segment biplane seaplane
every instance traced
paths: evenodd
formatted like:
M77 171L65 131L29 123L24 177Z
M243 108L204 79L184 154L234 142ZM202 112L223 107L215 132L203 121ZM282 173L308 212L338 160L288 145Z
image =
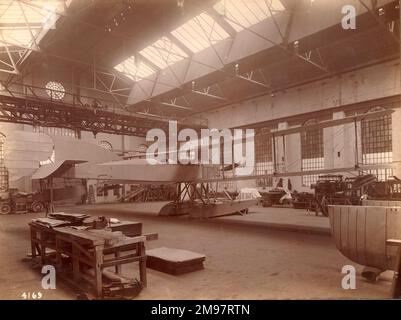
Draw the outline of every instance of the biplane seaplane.
M46 188L45 193L49 194L50 202L53 202L53 178L61 178L65 181L72 180L94 180L103 185L139 184L144 185L176 185L176 199L160 209L159 215L181 215L188 214L192 217L212 217L245 212L248 208L256 203L257 199L252 195L242 195L238 199L234 199L225 191L222 196L216 197L205 176L206 171L211 178L218 176L221 170L226 171L242 167L241 160L222 167L218 165L208 165L188 163L184 164L164 159L175 151L173 150L165 151L160 147L151 158L126 160L111 151L89 142L64 136L20 131L8 131L6 135L6 157L15 158L14 151L19 154L24 147L30 159L35 159L39 167L33 171L30 177L31 181L41 181L39 185ZM187 145L188 153L193 151L196 145L193 140ZM180 159L184 162L183 155Z
M185 138L180 140L184 148L178 148L177 140L173 143L168 142L168 148L150 146L147 153L153 150L154 154L151 158L126 160L112 152L92 143L67 137L37 133L30 133L30 145L36 141L44 141L52 147L44 152L41 146L35 149L42 151L38 157L42 164L32 173L31 180L51 181L52 178L95 180L105 184L143 184L162 185L175 184L177 189L175 200L161 208L159 215L175 215L188 214L193 217L213 217L247 211L249 207L255 205L258 200L256 194L242 195L234 200L226 191L225 198L213 196L212 183L245 180L251 180L271 177L275 178L301 176L306 172L280 172L276 163L276 139L281 137L319 128L325 128L353 123L366 119L372 119L391 114L393 110L385 110L351 116L339 119L325 121L305 127L293 127L289 129L270 131L273 140L274 170L272 174L253 175L254 160L250 154L254 154L254 148L252 131L246 133L244 137L234 134L231 140L227 136L228 146L224 144L224 155L220 158L220 148L213 149L221 144L220 137L226 142L224 134L213 140L213 132L209 131L200 138L196 135L191 138L191 134L184 134ZM316 170L307 172L307 174L325 174L343 172L354 172L376 169L392 165L361 165L357 163L354 167ZM27 132L7 132L5 136L20 135L20 141ZM177 139L182 134L176 132L172 135ZM204 144L205 137L211 137L205 140L212 142ZM214 162L209 160L218 155ZM225 175L226 171L230 171L230 175ZM243 157L243 149L247 150Z

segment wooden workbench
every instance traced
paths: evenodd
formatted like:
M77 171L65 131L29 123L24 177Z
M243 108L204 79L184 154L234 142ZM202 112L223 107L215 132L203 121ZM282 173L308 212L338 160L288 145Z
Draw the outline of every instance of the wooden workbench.
M104 230L78 230L69 226L63 227L48 228L34 223L30 223L32 257L35 258L39 253L42 264L47 263L46 248L55 249L55 265L60 271L62 268L63 257L69 257L72 262L72 283L79 287L83 280L88 280L88 274L83 271L93 267L94 275L89 280L97 297L103 297L103 281L102 276L104 268L114 267L117 275L121 274L121 267L123 264L139 262L140 283L144 288L146 285L146 269L145 236L127 237L120 232L115 232Z

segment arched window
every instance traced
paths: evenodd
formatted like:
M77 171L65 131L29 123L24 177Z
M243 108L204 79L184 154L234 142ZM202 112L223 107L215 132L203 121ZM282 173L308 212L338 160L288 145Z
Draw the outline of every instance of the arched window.
M365 119L361 121L361 130L362 152L362 163L366 165L382 164L391 163L392 161L392 118L390 113L389 115L385 115L379 118L369 119ZM368 173L375 174L379 180L385 180L393 174L391 169L378 169L369 171ZM375 107L367 112L376 112L386 110L381 107Z
M312 128L301 132L301 157L302 161L301 168L302 171L307 171L320 170L324 169L324 153L323 132L323 128ZM308 186L308 188L311 184L315 183L318 178L319 174L314 174L310 175L302 175L302 186ZM312 119L304 123L303 126L307 127L318 123L318 120Z
M99 142L99 146L107 150L112 151L113 151L113 147L111 143L105 140L103 140Z
M46 92L49 97L56 100L60 100L64 98L65 94L65 89L63 85L61 83L53 81L51 81L46 84Z

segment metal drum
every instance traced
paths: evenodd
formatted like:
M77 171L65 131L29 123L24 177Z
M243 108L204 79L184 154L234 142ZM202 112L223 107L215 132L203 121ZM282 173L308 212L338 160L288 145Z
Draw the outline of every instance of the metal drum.
M382 271L394 269L396 257L396 248L385 244L387 239L401 239L401 207L367 206L346 206L336 205L334 206L329 206L329 214L331 231L337 247L342 254L356 263L366 266L376 268Z

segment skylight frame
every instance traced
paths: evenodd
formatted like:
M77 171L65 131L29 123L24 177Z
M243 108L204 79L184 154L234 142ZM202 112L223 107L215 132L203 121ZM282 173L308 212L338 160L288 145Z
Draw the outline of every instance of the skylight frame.
M115 66L113 68L122 73L134 81L138 81L139 80L150 76L155 73L156 73L156 70L144 62L138 59L134 56L131 56Z
M166 36L163 36L156 41L150 45L146 47L139 52L141 55L161 69L164 69L184 59L188 58L188 55L177 45L171 39Z
M221 0L212 7L220 14L224 16L222 17L238 32L242 31L245 28L251 27L256 24L261 22L276 14L285 10L284 6L280 0Z
M172 31L171 34L187 47L190 50L194 53L199 52L217 43L230 37L230 34L214 19L209 15L207 13L203 12Z

